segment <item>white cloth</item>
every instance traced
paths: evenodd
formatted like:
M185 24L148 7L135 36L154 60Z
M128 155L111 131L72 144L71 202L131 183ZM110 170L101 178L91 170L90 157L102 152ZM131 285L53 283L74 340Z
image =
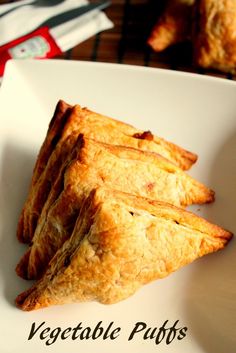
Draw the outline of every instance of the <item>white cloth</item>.
M21 0L11 4L0 5L0 14L21 4L30 4L25 6L18 8L11 12L0 18L0 46L35 30L43 22L53 16L79 7L90 3L86 0L65 0L57 5L41 7L32 5L32 0ZM113 27L113 24L102 11L95 10L90 12L72 20L51 29L50 32L60 49L64 52L99 32Z

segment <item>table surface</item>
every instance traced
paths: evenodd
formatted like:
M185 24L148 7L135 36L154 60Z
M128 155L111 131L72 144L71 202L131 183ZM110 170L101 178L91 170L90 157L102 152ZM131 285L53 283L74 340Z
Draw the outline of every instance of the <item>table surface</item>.
M156 53L148 46L146 42L151 29L162 10L165 0L112 0L110 7L105 10L106 14L114 22L114 28L98 34L82 43L60 56L60 58L71 60L100 61L101 62L120 63L153 67L192 72L230 79L236 81L236 75L226 74L214 71L208 71L194 68L192 64L192 47L190 42L175 45L161 53ZM0 0L0 4L11 2L13 1Z

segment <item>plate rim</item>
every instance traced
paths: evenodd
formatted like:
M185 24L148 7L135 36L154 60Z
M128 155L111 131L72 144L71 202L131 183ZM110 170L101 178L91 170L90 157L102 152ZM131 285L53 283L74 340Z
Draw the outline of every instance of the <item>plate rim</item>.
M93 67L97 67L113 69L125 71L125 70L141 72L148 72L156 74L171 76L177 79L181 78L186 79L200 80L200 81L216 83L223 85L230 86L236 86L236 81L222 77L210 76L210 75L184 71L180 70L175 70L163 68L145 66L137 65L122 63L98 62L78 60L52 59L43 59L45 60L37 59L24 59L26 60L9 59L6 64L0 92L5 85L6 79L14 68L28 67L26 65L35 66L45 66L50 65L57 66L61 65L70 66L80 66Z

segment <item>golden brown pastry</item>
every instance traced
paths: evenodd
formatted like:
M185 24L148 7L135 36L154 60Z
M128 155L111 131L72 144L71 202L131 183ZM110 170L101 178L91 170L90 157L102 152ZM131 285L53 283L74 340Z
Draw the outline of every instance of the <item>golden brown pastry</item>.
M23 242L30 242L33 236L39 216L57 175L62 165L70 154L79 134L82 133L91 138L110 144L128 146L140 149L159 153L184 169L188 169L197 159L196 155L187 151L148 132L140 131L129 125L101 115L91 111L78 105L72 108L65 103L59 102L58 106L60 111L64 110L64 115L62 119L61 114L55 114L53 121L50 125L48 133L39 155L34 172L32 184L20 218L17 234L19 240ZM54 129L55 125L60 128Z
M45 274L34 286L16 298L16 303L19 308L28 311L38 309L52 305L86 301L97 301L104 304L112 304L125 299L134 294L141 286L154 280L163 278L187 264L204 255L224 248L232 236L231 233L188 212L165 203L150 200L102 188L91 192L88 198L84 203L74 228L72 235L57 252L51 261Z
M49 125L47 135L43 144L40 149L34 169L29 190L28 202L33 191L37 186L39 181L56 146L61 137L67 119L70 114L72 107L67 104L64 101L60 100L57 105L53 116ZM28 234L32 234L36 226L38 216L37 212L28 214L26 204L21 213L20 218L18 223L17 234L18 239L23 242L29 242ZM38 200L35 202L38 204L44 204L47 196L47 191L50 187L50 181L47 181L47 185L45 182L45 187L43 192L40 190L37 196ZM53 176L52 170L50 168L49 172Z
M235 73L236 71L236 0L198 0L196 6L196 28L194 41L195 53L195 61L197 65L206 68L210 68L217 69L224 72Z
M148 44L156 51L159 52L174 44L190 39L191 29L192 9L194 0L169 0L165 9L163 13L158 20L153 29L148 40Z
M51 154L60 138L67 119L71 112L72 107L65 102L61 100L57 104L54 114L50 122L46 138L40 150L33 173L32 179L33 185L35 183L45 168L49 159Z
M112 188L137 195L165 201L183 207L195 203L202 203L214 201L214 192L189 176L179 168L163 157L157 154L126 147L105 144L85 138L81 135L78 140L76 147L72 155L77 154L74 160L65 162L49 196L38 221L31 248L23 258L17 267L18 274L29 279L38 278L44 271L49 261L58 249L70 235L72 230L83 199L93 188L103 184Z

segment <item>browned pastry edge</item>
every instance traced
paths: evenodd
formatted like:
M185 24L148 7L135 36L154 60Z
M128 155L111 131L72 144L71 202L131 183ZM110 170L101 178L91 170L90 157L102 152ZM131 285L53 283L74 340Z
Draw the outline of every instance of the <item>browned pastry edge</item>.
M16 271L17 275L21 277L21 278L28 279L28 266L29 258L31 250L30 247L22 257L16 267Z
M57 104L52 118L49 124L48 130L45 139L41 148L40 149L35 166L33 172L32 183L34 184L45 168L51 154L58 142L60 138L67 120L69 117L71 112L72 106L68 104L62 100L59 100Z
M145 131L139 130L131 125L115 119L107 116L104 116L89 109L85 107L81 107L78 103L73 109L70 117L67 124L73 123L73 120L79 117L83 118L91 114L94 114L106 119L115 126L117 125L120 130L125 134L129 135L133 129L133 133L129 136L140 140L153 141L157 145L161 146L168 151L170 157L164 157L166 158L179 167L184 170L189 170L193 164L198 160L198 155L185 149L165 139L155 135L150 131ZM140 151L144 149L140 147Z
M53 150L59 140L65 124L71 112L71 106L66 103L61 99L57 104L52 118L50 122L46 137L38 155L34 169L30 187L29 188L29 194L33 192L34 187L37 182L39 177L45 168ZM28 243L30 240L29 233L31 233L30 227L33 226L34 228L34 224L29 224L27 214L25 214L25 206L21 213L18 224L17 231L17 237L20 242L24 243ZM26 199L25 205L27 205L27 201Z
M193 230L193 234L192 243L189 244L191 249L195 241L195 236L194 231L201 233L203 237L196 254L193 246L193 254L186 260L186 264L201 256L224 248L232 237L231 233L191 213L162 202L154 201L123 193L104 188L100 188L95 191L93 190L87 200L85 200L75 226L72 236L56 254L49 264L49 267L43 278L37 282L33 287L17 296L16 301L16 305L23 310L28 311L42 308L50 305L61 304L69 301L67 295L70 295L73 288L73 281L79 281L80 277L76 278L76 273L81 270L78 266L78 250L86 237L89 228L93 222L94 217L91 212L95 215L100 203L107 199L111 200L115 199L118 204L126 204L134 213L142 210L154 217L162 218L183 230L186 227ZM94 244L99 259L98 268L94 265L94 274L87 273L82 280L92 281L97 279L100 263L104 260L101 251L105 251L106 244L110 244L109 238L116 240L116 235L111 233L116 231L112 226L113 222L109 214L105 214L97 234L100 234L100 242ZM99 297L100 288L97 284L98 295L97 299L106 305L124 299L135 292L139 286L155 279L150 273L150 277L140 277L140 284L132 289L126 294L123 293L119 298L119 287L114 291L118 290L118 300L113 296L104 297L104 293ZM116 256L119 254L132 264L133 258L129 258L129 242L127 239L127 254L123 253L121 255L119 248L121 239L117 238L118 243L112 243L116 252L114 254L112 267L119 264ZM170 264L170 268L166 265L163 275L164 277L177 269ZM86 300L86 294L78 297L75 292L71 300L74 301L76 297L80 300ZM84 253L85 248L80 255L85 254L89 265L90 257L89 253ZM87 298L93 299L93 295L87 294ZM183 259L179 264L180 267L184 266ZM134 234L130 241L135 241ZM70 271L67 267L72 264ZM126 271L125 278L129 275ZM89 244L93 244L91 238ZM65 274L65 280L61 279ZM78 288L83 287L80 283ZM107 271L108 276L111 271ZM59 275L59 281L56 280ZM102 228L106 225L106 229ZM109 247L110 251L114 251ZM60 289L60 293L56 292Z
M64 161L63 165L62 165L57 177L55 181L52 189L49 195L41 214L39 218L39 224L41 223L40 218L47 217L47 213L49 209L56 201L60 194L63 190L64 180L64 175L67 168L72 161L78 157L80 149L84 146L84 140L82 135L79 135L75 144L68 159ZM31 241L30 247L27 251L22 257L16 267L16 271L17 275L25 279L32 279L33 277L29 275L28 268L29 261L29 257L31 253L31 249L33 245L34 236ZM37 264L37 269L38 273L42 274L45 269L39 256L35 261ZM66 209L66 204L65 207Z

